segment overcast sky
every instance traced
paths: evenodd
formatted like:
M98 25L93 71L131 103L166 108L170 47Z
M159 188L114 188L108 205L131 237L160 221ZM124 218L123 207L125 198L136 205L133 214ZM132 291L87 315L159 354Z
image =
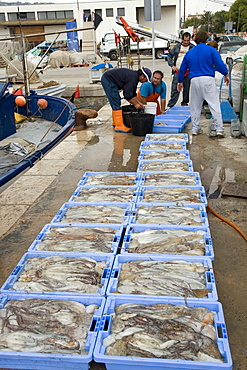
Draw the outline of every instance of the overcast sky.
M214 13L218 11L224 10L229 11L230 6L234 1L235 0L230 0L226 1L222 0L181 0L181 9L182 19L184 16L184 2L185 4L185 13L187 17L190 13L192 15L201 14L205 11L210 11ZM49 2L58 3L76 3L76 0L39 0L19 0L20 2L24 2L26 1L31 3L40 2L45 3Z
M230 1L218 0L212 1L206 0L185 0L185 3L186 15L191 14L195 15L196 13L200 14L204 11L210 11L213 13L217 12L222 10L229 11L230 5L235 1ZM184 0L180 0L182 1L182 10L183 8Z

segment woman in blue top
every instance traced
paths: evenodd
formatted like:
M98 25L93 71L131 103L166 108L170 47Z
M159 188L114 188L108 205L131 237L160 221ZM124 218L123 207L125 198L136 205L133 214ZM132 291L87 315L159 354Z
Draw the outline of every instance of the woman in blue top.
M162 81L163 77L163 72L158 70L153 72L153 75L151 83L150 82L146 82L142 84L137 94L138 99L144 104L148 102L153 102L157 103L156 115L163 114L165 113L166 101L166 85L164 81ZM160 96L160 105L158 100L159 99Z
M223 79L228 86L230 82L228 74L228 69L222 60L218 51L214 48L206 44L208 37L207 31L199 31L195 38L196 46L188 52L185 55L178 74L178 91L181 91L183 87L183 75L188 68L191 81L190 94L190 102L192 125L192 134L196 135L203 132L200 127L200 118L203 101L206 100L207 102L215 124L217 136L221 137L224 136L224 130L220 106L219 95L215 81L215 72L216 70L226 77Z

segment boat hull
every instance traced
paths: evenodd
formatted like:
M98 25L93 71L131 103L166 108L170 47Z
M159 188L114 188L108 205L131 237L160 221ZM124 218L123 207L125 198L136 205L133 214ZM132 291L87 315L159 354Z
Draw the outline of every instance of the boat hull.
M65 99L61 98L43 95L38 95L34 93L27 98L29 103L25 106L16 108L15 101L16 96L12 94L6 94L0 101L1 108L0 113L0 126L5 128L4 135L0 138L3 140L13 133L13 126L15 123L14 112L18 111L18 113L25 116L38 117L51 122L51 126L54 122L62 127L61 128L53 139L47 142L32 154L17 164L0 176L0 186L2 186L26 169L33 166L39 159L72 132L75 124L75 118L74 116L76 108L72 103ZM46 109L38 109L38 99L47 99L48 105ZM11 127L8 132L7 127ZM1 127L0 132L2 132Z

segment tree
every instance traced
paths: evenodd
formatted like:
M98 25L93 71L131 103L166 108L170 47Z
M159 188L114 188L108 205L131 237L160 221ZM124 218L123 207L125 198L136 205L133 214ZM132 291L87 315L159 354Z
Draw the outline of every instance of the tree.
M201 19L201 27L200 29L204 31L213 32L213 26L212 22L213 18L213 13L209 11L205 12Z
M193 17L188 19L187 19L184 24L183 27L183 28L187 28L191 26L194 26L194 28L198 28L201 24L201 19L197 17Z
M231 15L231 20L233 23L237 32L242 31L246 31L247 29L247 0L236 0L232 5L229 11Z
M224 33L225 31L225 22L229 21L228 20L228 12L223 10L224 11L219 11L214 14L212 20L212 22L214 26L214 32L218 34L219 33Z

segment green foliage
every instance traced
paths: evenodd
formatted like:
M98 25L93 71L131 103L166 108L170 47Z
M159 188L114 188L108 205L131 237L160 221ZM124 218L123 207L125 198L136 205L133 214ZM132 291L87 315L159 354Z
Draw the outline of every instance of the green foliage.
M242 31L246 32L247 30L247 0L236 0L231 7L229 11L230 13L230 19L233 23L234 24L234 28L238 31Z
M221 33L225 33L225 22L229 21L233 22L233 29L236 29L237 32L247 32L247 0L235 0L235 1L228 11L223 10L215 13L208 11L204 13L202 17L194 17L186 20L183 26L185 28L190 26L194 26L194 28L201 28L199 29L219 34Z

